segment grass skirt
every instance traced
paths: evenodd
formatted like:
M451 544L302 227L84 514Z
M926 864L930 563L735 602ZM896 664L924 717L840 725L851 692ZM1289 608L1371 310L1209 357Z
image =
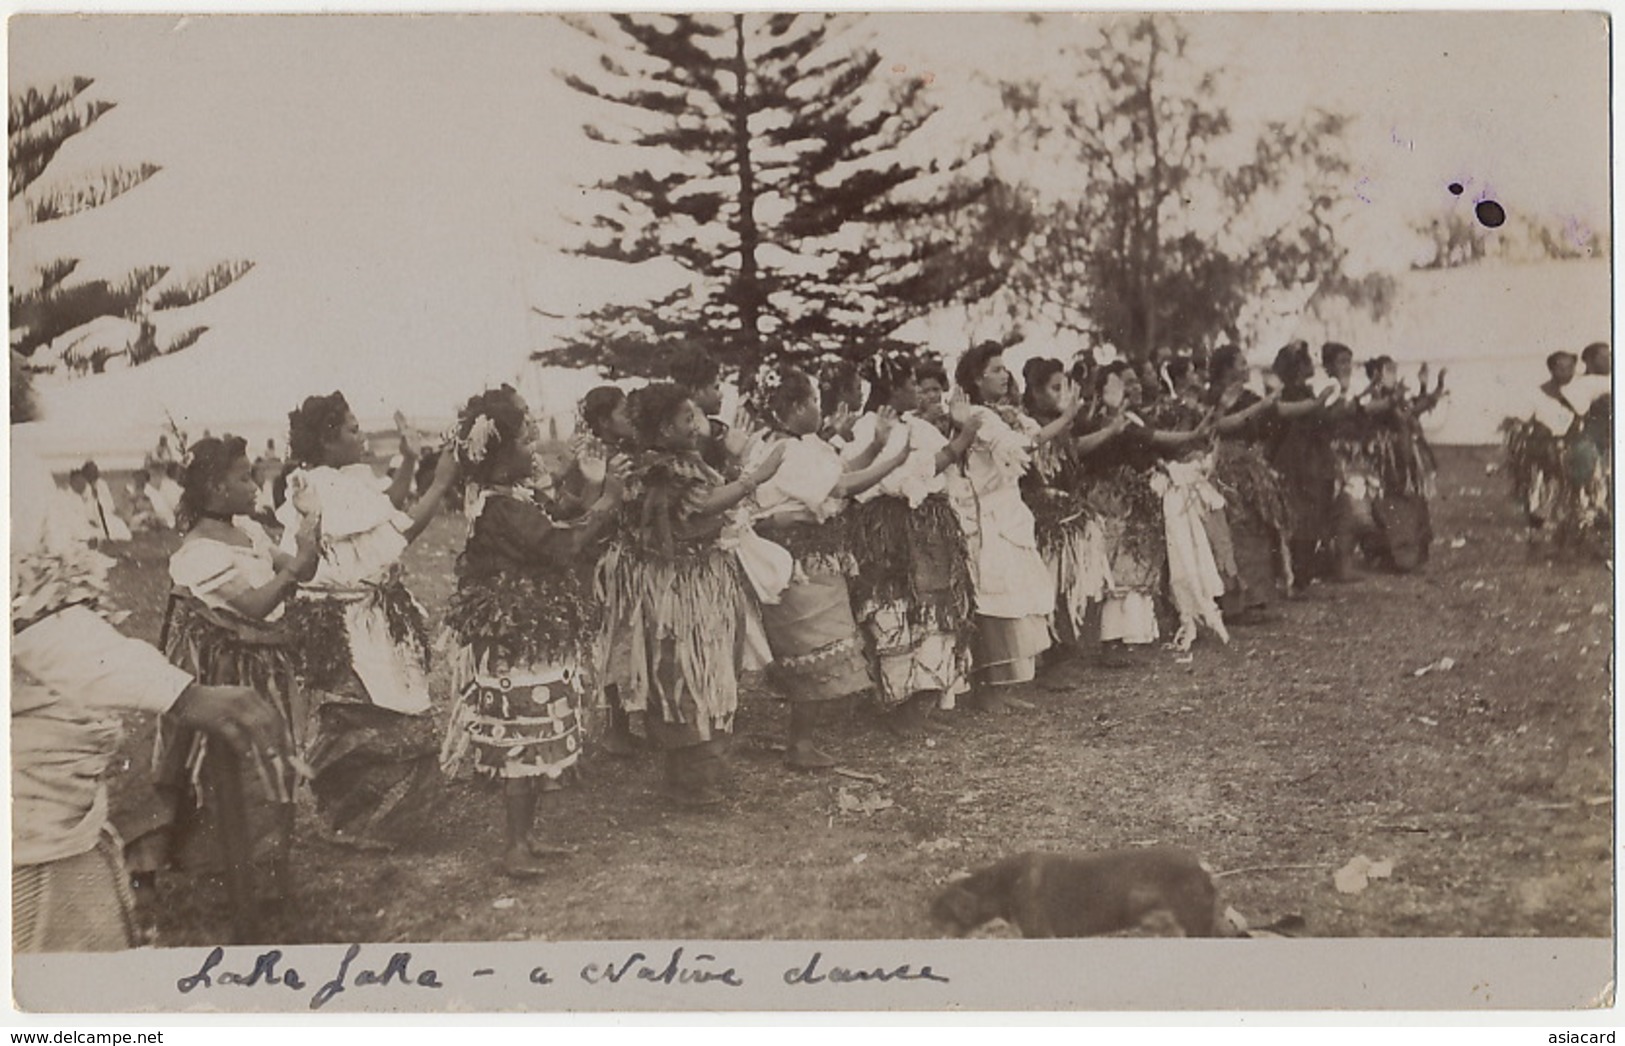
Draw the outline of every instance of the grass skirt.
M12 870L13 949L15 953L104 952L131 949L137 943L133 901L119 846L109 835L103 835L94 849L82 854L43 864L16 866Z
M760 631L760 622L736 557L715 545L671 558L626 545L611 547L599 564L598 589L604 602L606 632L599 646L600 678L615 683L624 710L643 711L667 724L685 727L695 743L731 732L738 701L738 677L753 629ZM606 660L617 651L625 660L613 667Z
M1153 493L1145 474L1125 468L1105 477L1090 490L1090 501L1098 510L1113 583L1102 606L1100 639L1138 645L1156 642L1160 634L1155 599L1163 587L1163 574L1167 551L1160 497Z
M1611 546L1612 462L1610 453L1582 435L1554 436L1546 427L1532 421L1508 418L1501 427L1513 492L1534 526L1549 527L1559 546L1590 548L1606 556Z
M850 584L855 609L875 667L877 702L884 708L895 708L917 693L939 691L950 708L953 697L968 688L968 642L975 626L971 608L974 595L965 536L958 516L945 494L929 495L914 509L900 497L882 496L847 509L847 532L857 570Z
M1063 526L1052 542L1040 541L1045 561L1054 579L1057 596L1055 631L1058 636L1069 636L1075 641L1083 637L1090 604L1103 601L1115 586L1105 529L1097 518L1087 518Z

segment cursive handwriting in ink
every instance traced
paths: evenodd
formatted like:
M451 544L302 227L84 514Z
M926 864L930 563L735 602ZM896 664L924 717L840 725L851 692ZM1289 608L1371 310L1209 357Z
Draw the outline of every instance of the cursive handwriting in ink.
M634 979L653 983L674 984L703 984L718 982L731 987L742 987L743 983L735 969L731 967L720 970L683 966L684 949L677 946L664 967L657 968L649 964L647 955L641 952L633 952L619 965L613 962L601 967L595 963L589 963L580 970L581 979L590 984L618 984L630 973L634 972ZM718 962L714 955L699 952L691 961L696 964Z
M530 970L529 979L532 984L543 985L550 985L554 983L550 974L544 967L538 966Z
M217 946L207 956L196 974L178 979L176 986L179 993L186 994L198 988L212 988L217 983L222 986L254 987L260 985L279 985L296 990L304 989L305 985L297 970L290 965L284 971L277 968L284 954L276 948L258 955L251 970L247 975L227 970L214 971L224 962L224 949Z
M826 975L818 969L823 957L820 951L814 953L804 965L788 968L782 976L787 985L840 984L870 982L886 983L896 981L931 981L939 983L951 983L950 978L937 974L929 964L914 970L912 964L902 964L891 968L879 967L860 969L832 966Z
M352 982L354 986L386 986L397 983L401 985L435 989L443 987L435 970L428 968L414 977L410 972L411 952L395 952L381 971L364 969L357 972ZM345 990L350 967L362 950L359 944L350 944L333 979L321 986L312 997L310 1004L312 1010L320 1009Z

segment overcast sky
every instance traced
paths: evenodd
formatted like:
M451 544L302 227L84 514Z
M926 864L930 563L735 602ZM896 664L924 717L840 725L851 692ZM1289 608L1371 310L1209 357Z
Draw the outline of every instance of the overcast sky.
M156 261L194 272L223 257L253 259L253 273L186 319L213 329L195 350L55 396L56 407L112 427L154 415L160 405L196 418L278 417L306 393L342 387L364 413L399 405L415 415L443 416L480 384L513 376L532 349L546 347L546 325L530 308L569 313L602 298L606 273L558 253L575 235L562 217L606 160L580 136L584 105L551 71L588 54L584 40L552 16L14 18L10 23L11 90L78 74L96 77L94 93L119 107L61 152L48 181L118 162L154 161L165 169L149 183L106 208L28 232L12 264L64 254L82 257L90 274ZM1359 115L1350 143L1361 171L1347 190L1371 201L1347 236L1367 259L1403 265L1409 225L1463 203L1442 190L1452 180L1493 193L1505 206L1597 228L1608 220L1607 25L1599 15L1207 15L1188 18L1194 59L1228 66L1227 101L1239 124L1295 115L1314 104ZM1012 15L918 14L873 16L868 23L888 76L930 75L932 96L947 108L943 137L996 120L989 82L1003 76L1040 76L1064 87L1076 66L1064 46L1095 31L1099 17L1052 16L1042 29Z

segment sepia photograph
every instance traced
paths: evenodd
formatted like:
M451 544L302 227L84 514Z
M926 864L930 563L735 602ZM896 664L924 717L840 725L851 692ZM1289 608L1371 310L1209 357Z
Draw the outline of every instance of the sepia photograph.
M13 15L8 23L9 133L12 952L15 1007L28 1012L1467 1009L1612 1007L1615 972L1613 321L1610 17L1603 12L709 12L700 13Z

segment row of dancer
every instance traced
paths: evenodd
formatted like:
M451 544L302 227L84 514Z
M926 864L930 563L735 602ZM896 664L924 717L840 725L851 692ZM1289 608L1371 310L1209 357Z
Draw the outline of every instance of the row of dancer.
M1004 706L1005 687L1031 680L1052 646L1154 643L1166 618L1180 647L1259 608L1305 552L1319 556L1337 535L1305 538L1280 448L1315 442L1303 425L1326 423L1330 396L1298 393L1292 348L1275 367L1281 387L1249 393L1239 352L1215 353L1206 380L1189 361L1173 361L1154 397L1126 364L1070 371L1050 359L1029 363L1020 395L996 344L983 344L958 360L952 396L940 365L897 352L874 355L863 368L867 402L854 402L851 371L769 366L747 381L750 427L736 431L716 420L720 369L700 353L685 353L670 380L630 392L598 389L582 405L588 431L563 469L544 465L538 426L513 389L492 389L467 403L425 491L413 499L411 446L388 489L379 490L356 420L341 395L311 398L290 416L290 456L279 543L244 520L254 508L253 469L241 440L203 440L189 451L183 505L188 537L170 565L178 593L163 637L170 657L204 680L251 684L280 708L302 758L270 777L256 760L209 759L205 737L176 728L160 739L160 802L147 822L127 826L132 869L150 873L190 851L193 865L228 864L247 846L254 872L244 898L282 894L295 779L307 775L332 839L366 847L397 840L438 803L442 773L466 763L502 784L506 831L501 867L514 876L538 875L549 845L532 833L539 794L581 758L584 707L607 706L606 750L663 752L666 796L685 806L714 806L728 794L722 749L733 728L742 676L759 669L790 704L786 763L810 771L834 764L816 738L827 711L867 693L895 732L911 736L932 708ZM460 483L469 527L446 624L456 641L454 711L445 729L430 710L426 615L404 586L400 557Z

